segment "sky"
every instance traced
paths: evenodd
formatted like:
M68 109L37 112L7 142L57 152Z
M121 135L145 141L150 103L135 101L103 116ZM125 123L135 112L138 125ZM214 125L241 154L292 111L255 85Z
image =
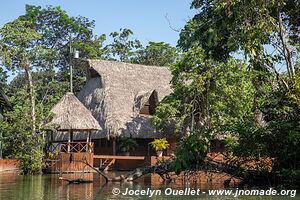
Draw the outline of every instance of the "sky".
M175 46L179 37L179 32L172 30L172 28L177 30L181 28L185 25L186 21L193 17L195 10L190 10L190 6L191 0L181 0L177 1L171 0L153 0L149 1L143 0L75 0L10 0L1 2L0 13L1 13L0 22L1 27L6 23L15 19L19 16L25 13L25 5L27 4L44 6L49 5L59 6L71 16L76 16L80 15L95 21L96 27L95 25L94 34L98 35L103 34L108 34L115 31L119 31L120 28L130 28L134 33L134 38L138 39L145 45L150 41L162 41Z

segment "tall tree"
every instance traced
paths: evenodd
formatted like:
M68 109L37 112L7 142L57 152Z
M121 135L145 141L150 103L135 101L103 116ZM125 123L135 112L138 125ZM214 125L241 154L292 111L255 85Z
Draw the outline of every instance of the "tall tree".
M32 24L31 28L40 36L31 45L43 47L43 52L37 52L31 63L31 68L39 72L34 75L38 75L35 79L33 76L33 83L36 82L38 87L36 88L37 92L37 101L44 101L53 94L61 94L61 92L55 92L51 86L55 81L59 81L62 86L60 89L64 89L65 93L68 89L67 85L70 79L69 68L70 61L73 55L70 51L70 45L80 51L80 60L76 60L72 59L72 63L74 70L74 84L75 92L79 91L85 81L85 77L86 67L82 61L82 59L93 58L98 58L102 56L104 50L102 46L105 39L105 35L97 36L93 36L92 29L94 26L94 22L84 17L72 17L59 7L49 6L45 8L38 6L26 5L26 14L19 17L19 21L23 21ZM11 84L12 90L17 90L22 88L22 80L25 80L21 73ZM58 73L52 73L56 70ZM46 76L41 76L42 73Z
M26 5L26 14L22 17L33 22L37 31L43 36L39 41L41 44L45 45L48 50L48 53L39 59L39 66L43 66L43 70L48 70L59 69L59 74L56 78L60 80L60 81L69 82L70 78L69 69L70 61L74 69L74 77L78 77L74 81L75 93L84 84L85 70L85 66L83 64L82 59L95 58L100 58L103 54L104 49L103 47L103 43L105 39L105 35L98 36L94 36L92 30L94 27L94 21L81 16L77 17L69 16L65 11L58 7L49 6L45 8L38 6ZM74 49L80 51L80 60L74 60L72 51L70 53L70 46Z
M42 36L38 42L43 45L49 50L48 54L44 55L43 59L39 59L39 65L45 67L66 68L68 65L70 54L69 50L70 42L75 43L86 42L86 46L88 46L88 42L93 39L92 29L94 26L94 22L84 17L74 17L70 16L63 10L59 7L48 6L44 8L38 6L26 5L26 14L20 17L23 19L32 22L35 26L35 30Z
M141 43L139 40L135 39L132 38L133 34L132 30L125 28L124 29L120 29L120 32L114 32L110 33L111 38L112 36L113 42L105 47L106 51L106 59L119 60L125 62L130 62L131 58L135 55L135 51L140 48L142 47Z
M0 31L1 59L3 65L10 70L21 71L8 87L12 87L9 92L13 94L11 98L13 108L4 114L7 120L1 122L6 139L5 151L6 155L23 159L22 167L24 171L31 172L39 171L42 167L43 145L43 140L36 133L40 128L45 116L49 113L50 109L68 89L69 78L69 62L71 55L69 50L70 44L74 47L81 51L81 58L97 57L102 55L102 44L105 39L105 36L94 37L92 31L94 22L82 17L71 17L59 7L54 7L50 6L45 8L27 5L25 14L10 22L3 26ZM79 60L76 64L75 73L80 74L80 79L76 79L76 86L82 85L84 81L83 76L84 67ZM7 146L19 145L16 151ZM28 93L24 89L24 82L27 85ZM29 109L31 114L28 118Z
M35 99L34 88L32 78L32 73L31 73L33 65L41 54L45 53L45 49L43 45L38 45L38 41L42 36L34 28L34 24L29 21L23 20L20 17L12 22L5 24L4 27L0 30L1 38L0 42L1 46L1 55L3 64L14 69L19 69L24 70L27 82L27 88L29 93L31 104L31 111L32 135L35 135L36 131L35 121L36 117L35 110Z
M247 65L240 60L230 59L227 63L217 62L213 60L205 59L205 53L201 47L195 46L185 53L179 61L171 67L173 77L171 82L173 89L173 93L165 98L158 106L153 121L162 131L166 124L173 124L176 120L175 131L189 133L201 129L209 129L216 133L223 128L223 131L229 130L232 125L239 121L243 121L252 114L252 102L254 90L250 80L248 79L249 73L247 69Z
M169 44L162 42L149 42L149 43L146 47L141 49L136 52L136 57L132 58L132 62L142 64L148 65L163 66L169 66L174 63L176 59L178 56L177 49Z
M191 110L194 106L190 98L195 90L191 88L194 82L202 83L195 88L205 88L197 93L199 97L196 105L202 105L198 110L200 115L210 117L201 119L210 128L222 121L228 126L232 122L231 130L222 128L221 132L227 131L238 134L239 141L234 143L237 147L234 153L241 152L239 155L260 157L261 155L276 157L274 169L299 169L299 123L299 96L297 92L299 84L299 57L297 53L299 49L299 1L295 0L266 1L262 0L235 0L231 1L221 0L193 0L191 7L200 11L189 21L181 32L178 46L186 53L173 70L174 79L180 81L172 82L175 92L160 105L157 114L154 118L159 124L163 119L183 116L186 120L191 114ZM242 95L246 103L243 107L236 110L218 100L228 94ZM233 66L239 66L239 63L232 63L232 58L241 52L248 70L244 75L233 76L241 72L235 70ZM220 76L220 69L223 65L228 66L228 75ZM224 83L223 87L211 87L220 81ZM236 82L238 80L245 80L232 88L232 81ZM193 124L197 125L198 118L195 114L194 118L190 117L189 122L193 122L193 119L197 119ZM238 120L225 120L227 115L231 119L236 115ZM285 73L280 73L278 68L284 69ZM240 112L246 107L247 112ZM236 98L234 102L242 102ZM252 112L253 118L248 117ZM215 123L213 118L218 119ZM181 94L185 96L179 98Z
M199 10L199 13L194 16L187 24L180 34L179 46L185 50L189 49L193 44L197 43L202 46L205 50L206 55L216 60L226 60L236 51L241 50L245 53L254 70L258 70L265 69L271 71L276 71L276 63L285 62L285 67L290 78L294 77L295 73L295 67L294 62L297 58L295 45L299 39L299 33L296 31L300 26L297 20L300 11L292 6L300 5L297 0L264 1L262 0L257 1L239 0L230 1L220 0L216 1L208 0L193 0L191 7Z

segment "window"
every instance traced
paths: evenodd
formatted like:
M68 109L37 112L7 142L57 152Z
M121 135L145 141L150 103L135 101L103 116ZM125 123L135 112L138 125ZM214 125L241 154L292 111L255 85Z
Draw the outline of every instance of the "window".
M155 109L158 101L157 96L157 92L154 90L147 101L145 103L143 106L140 110L139 114L144 115L154 115L155 113Z

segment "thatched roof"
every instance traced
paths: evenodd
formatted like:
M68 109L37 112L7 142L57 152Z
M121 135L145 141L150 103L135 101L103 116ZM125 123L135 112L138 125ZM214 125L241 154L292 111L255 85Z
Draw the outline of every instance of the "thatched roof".
M170 80L171 82L171 73L169 69L165 67L149 66L112 61L90 60L89 62L90 72L88 76L89 80L78 96L79 100L91 111L93 116L96 118L103 130L91 137L94 138L101 138L109 136L131 136L137 138L153 138L162 136L166 137L166 135L161 135L155 132L155 129L147 117L140 116L139 112L142 107L148 100L151 94L155 91L157 95L157 100L160 101L167 95L171 94Z
M101 128L99 124L95 118L94 118L90 112L76 97L73 93L69 92L68 91L61 99L53 108L51 111L54 114L52 120L45 126L48 127L55 127L55 129L60 131L75 130L100 130Z

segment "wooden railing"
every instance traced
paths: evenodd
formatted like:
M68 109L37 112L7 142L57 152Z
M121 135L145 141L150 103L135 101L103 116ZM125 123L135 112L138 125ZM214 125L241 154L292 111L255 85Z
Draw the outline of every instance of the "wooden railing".
M61 143L53 143L49 146L47 147L47 151L52 152L58 151L61 152L74 152L78 153L83 152L93 152L94 150L94 143L92 142L63 142Z
M93 152L93 149L94 143L90 142L65 142L61 144L61 152L74 152L78 153L83 152Z

